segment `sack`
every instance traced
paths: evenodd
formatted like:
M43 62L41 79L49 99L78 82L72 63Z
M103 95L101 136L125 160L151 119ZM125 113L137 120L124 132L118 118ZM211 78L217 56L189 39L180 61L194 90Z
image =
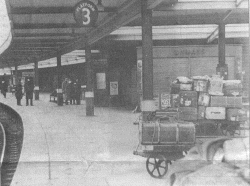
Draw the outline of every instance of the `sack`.
M224 138L214 139L197 145L189 150L188 154L183 158L179 160L173 162L167 174L166 183L167 186L202 185L211 185L212 182L215 185L220 185L231 186L238 185L245 186L249 185L250 180L249 175L249 138L241 139L235 139L231 140ZM234 160L243 160L235 163ZM221 161L225 158L225 162ZM242 162L244 164L238 164ZM242 141L244 144L243 146Z

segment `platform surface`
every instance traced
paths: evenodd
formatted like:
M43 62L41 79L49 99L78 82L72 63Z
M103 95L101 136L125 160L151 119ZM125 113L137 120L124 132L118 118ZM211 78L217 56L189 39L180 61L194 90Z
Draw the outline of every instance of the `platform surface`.
M34 101L34 106L25 106L25 99L22 99L22 106L17 106L15 96L8 92L6 100L1 94L0 97L1 102L10 106L20 114L23 120L24 128L24 139L22 152L19 164L11 186L112 186L160 186L165 185L164 179L154 179L146 172L146 159L142 157L133 155L133 151L138 144L138 128L132 123L137 119L138 115L133 113L129 110L118 108L95 108L95 117L86 117L85 104L84 100L80 105L57 106L57 104L49 101L49 94L40 94L40 101Z

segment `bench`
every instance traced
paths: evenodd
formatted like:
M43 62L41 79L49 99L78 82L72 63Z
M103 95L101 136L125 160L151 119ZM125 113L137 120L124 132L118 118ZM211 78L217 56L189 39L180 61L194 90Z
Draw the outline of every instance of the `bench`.
M57 102L57 91L55 89L50 95L50 103L52 100L53 97L53 102Z

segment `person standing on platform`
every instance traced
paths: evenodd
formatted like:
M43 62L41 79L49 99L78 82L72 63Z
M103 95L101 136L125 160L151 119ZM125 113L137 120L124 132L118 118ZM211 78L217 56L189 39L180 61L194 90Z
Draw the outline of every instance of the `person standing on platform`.
M17 101L17 105L20 106L21 106L21 100L23 96L22 87L21 81L19 79L15 89L15 94Z
M65 103L66 104L67 104L66 101L67 100L66 97L66 88L68 85L68 78L65 78L65 79L62 84L62 87L63 99Z
M70 103L72 104L76 104L76 87L75 89L76 82L72 81L71 84L71 98Z
M30 99L30 104L32 107L33 105L33 96L34 88L34 84L32 80L33 79L29 77L25 83L25 87L26 99L26 106L27 106L29 105L29 101Z
M76 82L74 84L75 98L77 106L78 105L80 105L81 93L81 84L80 84L78 79L76 79Z
M73 87L73 83L69 78L68 85L66 87L66 103L67 105L69 100L70 104L72 104L72 99L73 101L72 97L73 99L72 95L73 97L73 90L74 92Z
M8 83L6 79L3 79L1 83L1 93L3 94L4 98L6 98L6 94L8 90Z

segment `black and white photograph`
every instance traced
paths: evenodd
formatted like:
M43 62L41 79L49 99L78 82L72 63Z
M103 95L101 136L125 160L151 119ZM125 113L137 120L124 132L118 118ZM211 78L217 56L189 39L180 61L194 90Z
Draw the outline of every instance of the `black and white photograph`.
M250 95L250 11L249 0L0 0L0 186L250 186L249 109Z

